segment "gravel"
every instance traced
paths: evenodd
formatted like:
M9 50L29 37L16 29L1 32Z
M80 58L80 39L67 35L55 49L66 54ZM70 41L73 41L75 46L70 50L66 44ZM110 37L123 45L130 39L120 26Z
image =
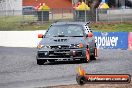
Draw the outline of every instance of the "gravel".
M87 84L82 86L78 85L64 85L60 86L50 87L48 88L132 88L132 82L129 84Z

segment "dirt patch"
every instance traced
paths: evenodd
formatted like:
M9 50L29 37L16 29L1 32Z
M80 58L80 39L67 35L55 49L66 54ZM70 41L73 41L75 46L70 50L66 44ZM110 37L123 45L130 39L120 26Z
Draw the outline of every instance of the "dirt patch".
M82 86L76 84L74 85L66 85L53 87L48 87L51 88L132 88L132 82L129 84L86 84Z

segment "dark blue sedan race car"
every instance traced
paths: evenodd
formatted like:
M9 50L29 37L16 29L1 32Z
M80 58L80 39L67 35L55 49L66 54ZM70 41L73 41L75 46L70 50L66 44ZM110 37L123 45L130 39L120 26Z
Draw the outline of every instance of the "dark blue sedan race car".
M48 61L51 62L62 61L66 60L64 61L73 60L71 61L78 60L84 62L89 62L91 60L96 60L97 52L97 50L94 36L93 35L92 30L88 27L89 23L83 22L57 22L52 24L44 35L43 34L39 34L38 37L42 39L38 45L37 47L38 49L36 58L38 66L39 65L41 65Z

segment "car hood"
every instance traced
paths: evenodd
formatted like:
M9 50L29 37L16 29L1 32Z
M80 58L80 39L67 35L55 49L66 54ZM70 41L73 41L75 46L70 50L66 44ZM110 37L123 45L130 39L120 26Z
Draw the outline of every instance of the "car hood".
M49 38L43 38L40 42L39 44L42 45L64 45L75 44L84 43L85 38L83 37L53 37Z

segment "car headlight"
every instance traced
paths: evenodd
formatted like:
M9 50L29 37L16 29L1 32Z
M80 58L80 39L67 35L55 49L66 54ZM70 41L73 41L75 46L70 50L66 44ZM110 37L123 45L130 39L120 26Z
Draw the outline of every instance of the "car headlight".
M83 44L81 42L79 45L79 48L83 48Z
M48 45L46 46L42 45L38 45L37 48L40 49L44 47L45 48L50 48L50 46Z
M40 49L44 47L44 45L38 45L37 48Z

